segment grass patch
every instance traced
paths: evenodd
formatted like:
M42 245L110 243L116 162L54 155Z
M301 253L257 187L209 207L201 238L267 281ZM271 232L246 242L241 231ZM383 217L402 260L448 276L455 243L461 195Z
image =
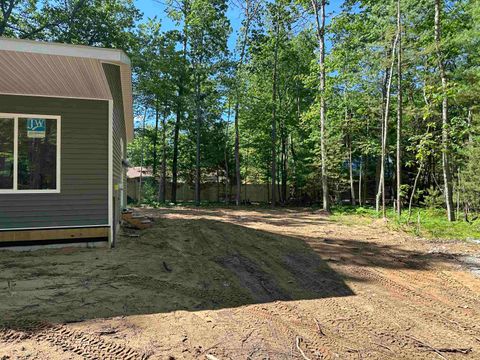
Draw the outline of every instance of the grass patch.
M387 210L387 217L389 226L395 230L402 230L417 236L434 239L457 240L465 240L480 239L480 219L469 223L461 219L455 222L448 222L444 209L436 209L414 208L409 222L408 219L408 211L403 211L400 220L391 208ZM332 210L332 219L343 223L352 224L368 224L381 217L372 207L335 206Z

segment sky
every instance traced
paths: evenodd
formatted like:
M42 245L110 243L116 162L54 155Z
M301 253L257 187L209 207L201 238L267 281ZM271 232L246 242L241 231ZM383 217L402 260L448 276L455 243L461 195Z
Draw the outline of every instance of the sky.
M163 30L167 31L175 28L175 22L169 19L165 12L165 5L163 5L164 1L160 0L136 0L135 3L137 7L143 12L145 21L148 17L152 18L156 15L161 21ZM235 45L236 38L236 34L240 28L241 22L240 13L238 9L231 7L230 6L227 15L231 23L233 31L228 44L230 49L234 49Z
M143 14L145 20L156 16L161 22L163 31L167 31L175 28L176 24L166 15L165 10L164 0L136 0L135 3L137 7ZM232 29L232 33L229 39L228 45L230 50L234 51L236 44L237 33L241 26L241 14L238 8L230 6L227 15L231 23ZM327 8L327 25L331 17L340 12L341 6L344 0L331 0ZM153 120L153 116L147 116L147 123L151 123ZM329 41L327 40L326 48L329 49L330 45Z
M165 12L164 0L136 0L135 3L138 8L144 13L144 20L157 16L161 21L163 30L167 31L175 28L175 23L168 18ZM235 44L238 31L241 26L241 16L240 11L237 7L230 6L227 15L230 21L233 30L229 40L229 47L232 51L235 47ZM339 12L342 4L344 0L331 0L329 5L327 5L327 15L332 16Z

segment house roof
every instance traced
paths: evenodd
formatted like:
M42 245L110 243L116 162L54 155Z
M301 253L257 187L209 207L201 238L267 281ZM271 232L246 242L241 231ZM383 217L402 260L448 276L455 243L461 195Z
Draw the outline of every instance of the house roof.
M129 167L127 173L127 178L131 179L140 178L141 173L143 177L152 177L153 175L152 169L149 167Z
M73 98L104 100L113 100L101 63L112 63L118 65L120 68L127 139L133 139L133 113L130 59L122 50L101 48L85 46L5 38L0 37L0 94Z

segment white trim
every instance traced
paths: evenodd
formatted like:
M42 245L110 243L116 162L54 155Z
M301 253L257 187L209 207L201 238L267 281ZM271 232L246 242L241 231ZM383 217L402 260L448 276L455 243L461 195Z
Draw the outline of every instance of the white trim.
M123 210L125 207L125 191L124 186L125 180L124 182L125 173L123 163L125 157L124 144L123 137L120 137L121 157L121 162L120 167L121 169L120 184L119 188L120 192L120 208Z
M64 229L69 228L67 229L84 228L96 228L109 227L109 225L107 224L103 224L99 225L80 225L62 226L42 227L19 228L10 228L4 229L6 228L0 228L0 232L16 231L31 230L44 230L53 229L51 230L58 229Z
M86 100L99 101L108 101L112 99L104 98L99 98L79 97L73 96L53 95L32 94L22 93L14 93L0 92L0 95L15 96L37 97L55 98L70 99Z
M16 117L13 117L14 123L14 150L13 154L14 158L13 179L13 191L16 191L18 187L18 122ZM0 193L2 191L7 191L7 189L0 189Z
M33 114L7 113L0 113L0 118L12 118L14 121L14 162L13 185L13 189L0 189L0 194L44 194L61 193L61 116L55 115ZM56 159L56 189L34 190L19 190L18 187L18 124L19 118L42 118L48 120L56 120L57 129Z
M62 125L61 116L58 116L57 121L57 151L56 156L57 154L56 163L56 189L59 194L61 191L61 179L62 181L61 172L61 155L62 151L61 140Z
M0 37L0 49L4 50L22 52L43 54L52 55L67 56L85 58L90 58L108 61L119 62L128 65L132 65L130 60L123 50L79 45L73 45L60 43L15 39Z
M112 247L114 244L114 239L115 235L113 231L114 220L113 218L114 214L113 209L113 146L113 100L109 100L108 127L108 208L109 228L110 226L109 235L109 245Z

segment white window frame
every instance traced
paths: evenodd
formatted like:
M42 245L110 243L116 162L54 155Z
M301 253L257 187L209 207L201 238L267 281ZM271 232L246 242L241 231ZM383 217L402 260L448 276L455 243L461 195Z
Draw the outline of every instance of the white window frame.
M36 194L61 193L61 116L54 115L36 114L6 113L0 113L0 118L14 119L14 150L13 154L14 160L13 185L13 189L0 189L0 194ZM57 128L56 171L56 189L34 190L26 190L18 189L18 126L19 118L37 118L49 120L56 120Z

